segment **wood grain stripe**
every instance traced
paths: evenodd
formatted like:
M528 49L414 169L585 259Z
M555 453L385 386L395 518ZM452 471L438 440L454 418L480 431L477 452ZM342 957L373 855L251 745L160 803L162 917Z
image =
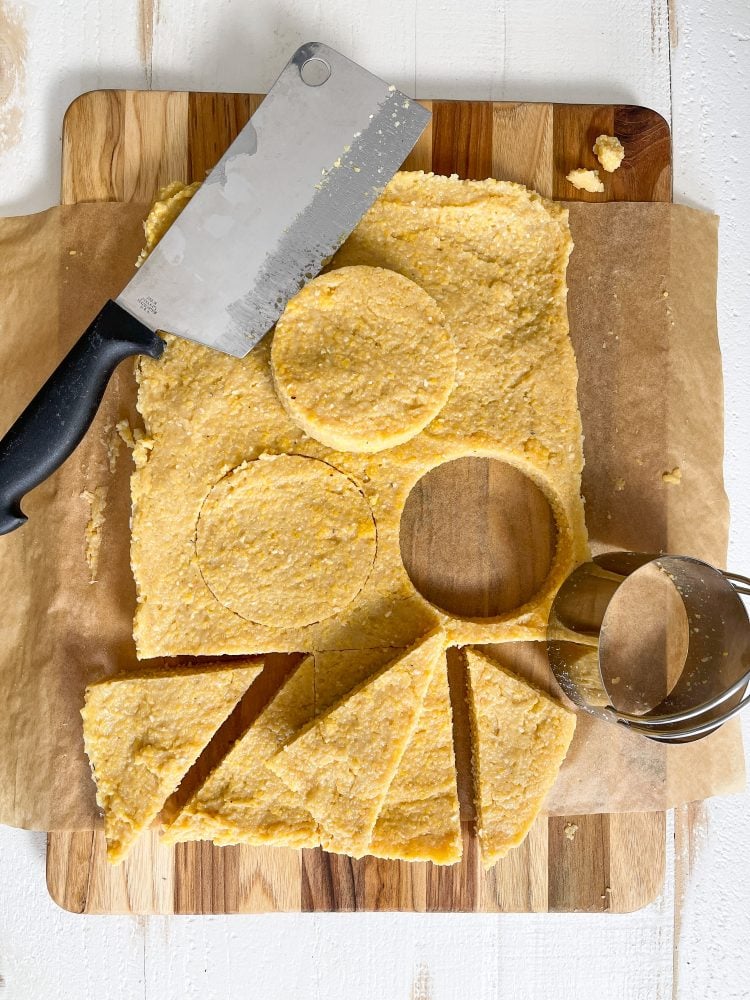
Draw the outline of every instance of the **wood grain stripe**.
M302 851L302 882L301 905L303 911L313 912L322 911L350 912L359 909L359 902L364 890L363 863L354 859L325 852L320 849Z
M63 125L63 161L75 169L64 169L62 175L61 201L64 205L84 201L124 201L123 174L124 119L126 91L92 91L83 95L71 104L65 114Z
M419 170L430 172L433 168L432 146L433 142L433 120L431 119L411 152L402 166L402 170ZM433 101L419 101L427 109L433 112Z
M666 860L663 847L666 835L666 813L619 813L609 815L610 893L609 907L613 912L624 913L639 909L654 899L660 891L664 881ZM648 859L648 864L638 864L639 859Z
M462 820L463 844L463 857L460 864L447 867L429 865L427 875L427 910L431 912L469 912L483 909L481 889L483 878L478 841L474 834L473 822Z
M205 914L220 912L225 913L238 912L237 895L237 858L239 847L217 849L207 842L192 842L177 845L174 849L175 882L174 901L174 912Z
M300 852L286 848L263 847L253 848L243 846L237 848L237 912L299 912L301 908L301 892L302 882L301 873L302 861Z
M188 173L191 181L202 181L230 145L261 103L261 95L190 93L188 109ZM207 121L212 123L208 130L205 126Z
M364 887L363 906L364 910L395 911L404 910L418 912L424 912L427 906L427 883L428 871L432 866L422 863L413 863L390 861L370 857L363 859L364 875Z
M548 909L552 912L586 911L593 912L610 910L610 876L609 845L610 831L608 815L598 815L550 817L548 821ZM566 827L569 831L576 826L573 839L566 835Z
M151 90L153 74L153 45L155 24L158 18L159 10L159 0L139 0L138 7L138 36L139 52L144 71L147 88Z
M599 169L600 177L604 175L593 152L593 145L599 134L612 134L614 126L614 111L612 106L588 105L553 105L553 177L552 190L553 198L591 202L601 202L614 200L609 189L608 174L604 181L606 190L602 193L592 193L578 190L566 179L569 172L577 168Z
M669 126L665 119L652 110L635 106L621 105L614 108L613 121L613 130L625 147L625 158L619 169L609 176L609 193L611 200L634 201L670 202L672 198L671 139Z
M489 102L438 101L433 103L433 172L440 174L458 174L460 178L481 180L493 176L493 105Z
M76 913L86 912L89 893L89 880L93 841L96 835L94 831L60 831L49 836L46 865L46 878L49 895L66 910Z
M481 884L481 910L503 912L539 912L548 910L548 872L550 860L548 853L548 818L541 815L534 824L523 844L512 851L487 872Z
M494 104L493 109L492 136L492 176L497 179L514 181L532 187L544 196L551 197L553 193L553 105L540 103L534 104L515 103L511 104Z
M179 92L126 92L125 99L123 138L124 142L122 190L115 200L134 201L150 201L159 188L175 180L188 182L188 94Z

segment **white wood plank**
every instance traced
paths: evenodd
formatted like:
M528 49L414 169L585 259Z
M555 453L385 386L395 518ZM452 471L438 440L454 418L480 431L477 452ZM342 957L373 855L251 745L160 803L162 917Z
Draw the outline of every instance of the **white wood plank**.
M277 917L151 918L147 932L147 1000L222 1000L227 996L245 996L255 983L266 1000L284 1000L301 994L314 1000L349 1000L354 994L368 999L400 997L416 1000L495 1000L500 997L548 1000L552 989L557 1000L664 1000L671 995L671 885L660 901L641 912L612 918L588 915L468 916L428 914L312 915L305 917Z
M323 4L313 4L300 0L256 0L251 4L233 3L229 0L209 3L204 0L160 0L154 28L153 67L153 84L155 88L175 87L189 89L265 92L272 84L286 60L301 43L312 40L324 41L400 87L412 91L414 56L414 3L353 4L344 0L328 0Z
M726 450L725 475L732 506L731 566L750 567L750 499L747 452L750 412L747 403L750 386L750 353L747 349L747 318L750 314L750 232L746 194L750 148L750 123L746 112L750 105L750 6L743 0L734 0L717 7L693 1L677 5L678 44L673 53L674 97L674 143L682 154L675 158L675 196L679 200L716 211L721 216L718 306L719 331L724 357L726 405Z
M726 411L725 477L732 513L729 565L747 574L750 563L750 469L746 448L750 433L750 357L746 326L750 315L750 217L746 195L750 146L750 6L743 0L733 0L719 5L683 0L675 4L672 58L676 199L717 211L721 217L718 316L724 363ZM698 830L691 851L686 847L677 861L686 876L687 888L682 907L676 966L676 996L685 1000L696 997L717 1000L750 996L750 963L746 952L750 933L750 833L750 795L746 794L710 801L705 805L706 824ZM746 751L750 744L750 713L742 720Z
M24 214L41 210L59 202L60 176L61 129L64 112L72 100L82 92L101 87L144 87L145 75L139 56L135 0L74 0L64 3L17 3L10 1L19 17L26 43L25 73L21 101L23 117L19 141L0 154L0 209L5 215Z
M572 4L510 0L467 4L461 0L444 0L440 3L417 4L416 67L418 96L467 99L524 100L595 103L635 103L647 105L670 118L667 2L584 3Z
M595 1000L606 985L608 998L633 1000L667 998L671 971L671 884L660 901L638 913L610 919L586 915L473 916L394 914L364 915L284 915L168 918L85 917L64 913L47 898L43 880L44 836L0 827L0 943L0 995L19 1000L53 997L74 1000L96 996L108 1000L129 1000L141 996L152 1000L223 1000L227 997L261 995L267 1000L284 1000L301 994L321 1000L349 1000L354 990L364 998L405 997L453 1000L473 996L480 1000L508 996L545 1000L554 981L558 1000Z
M0 827L0 996L5 1000L83 1000L96 997L106 1000L132 1000L145 995L144 967L145 933L143 920L127 917L83 917L65 912L52 902L47 893L44 872L46 835Z

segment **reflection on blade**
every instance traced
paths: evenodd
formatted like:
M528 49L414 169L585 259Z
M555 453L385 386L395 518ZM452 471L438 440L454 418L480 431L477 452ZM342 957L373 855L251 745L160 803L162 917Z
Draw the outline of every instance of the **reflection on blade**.
M297 51L260 107L117 301L152 329L173 332L239 357L244 356L273 325L290 297L321 268L348 235L411 150L429 119L429 111L327 47L311 42ZM313 87L304 83L301 69L309 59L325 60L331 71L325 83Z

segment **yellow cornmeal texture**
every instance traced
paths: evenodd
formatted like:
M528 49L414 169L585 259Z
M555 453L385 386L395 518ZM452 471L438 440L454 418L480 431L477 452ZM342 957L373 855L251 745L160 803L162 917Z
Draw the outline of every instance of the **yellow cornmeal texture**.
M381 857L408 860L428 860L441 864L450 864L460 860L462 849L452 732L452 716L445 657L438 664L420 713L414 734L407 745L380 812L367 853ZM324 711L403 652L381 648L368 650L319 652L315 654L315 680L316 714Z
M171 336L163 359L139 364L139 407L147 426L135 452L131 559L139 594L134 630L139 656L406 647L418 636L442 623L452 644L543 639L551 599L568 572L588 555L579 486L582 463L580 419L576 399L577 371L567 328L565 270L571 247L566 210L517 185L492 180L477 182L406 172L394 178L335 258L332 266L368 265L397 271L419 284L439 304L457 347L456 386L443 409L424 431L400 446L373 455L336 452L307 436L289 417L275 394L269 363L271 337L266 337L245 359L238 360ZM215 483L228 471L263 454L287 452L323 459L351 478L367 498L377 524L377 552L371 574L351 605L318 623L289 629L249 623L217 602L201 576L195 549L196 525L203 502ZM507 460L532 478L548 497L559 527L555 560L545 585L529 603L492 621L460 621L438 611L417 594L401 563L398 522L410 489L425 472L441 462L470 453Z
M499 618L496 623L469 623L443 618L451 643L461 644L543 637L552 596L572 568L587 557L587 540L579 487L583 461L580 416L577 405L577 368L568 332L565 273L572 246L565 208L513 183L490 180L477 182L419 173L397 174L334 259L335 267L359 263L398 270L425 289L440 305L457 346L457 384L443 410L418 437L386 454L403 463L432 461L432 465L461 454L490 455L513 464L535 481L548 498L559 528L555 561L545 587L526 606Z
M351 267L334 270L311 281L288 304L274 331L271 355L272 374L280 400L294 421L311 437L340 451L377 452L404 442L422 430L444 405L454 385L456 362L455 346L437 304L424 290L401 275L381 268Z
M569 172L566 178L572 186L579 190L584 190L593 193L604 193L604 185L600 178L597 170L582 168L578 168Z
M405 650L386 647L372 649L358 650L320 651L314 653L315 665L315 697L316 715L321 714L343 698L359 685L396 659Z
M92 684L87 689L82 711L84 743L97 784L97 801L104 811L108 860L114 864L122 861L141 832L148 827L221 724L262 669L262 663L244 661L229 666L207 664L197 668L155 671L148 674L121 675Z
M545 797L554 783L573 736L576 722L575 715L546 695L506 670L478 650L467 649L468 680L477 829L484 866L488 868L522 842L540 811Z
M406 748L375 825L368 852L376 857L414 861L430 861L437 864L454 864L462 858L462 844L453 738L452 715L446 661L442 656L426 694L414 734Z
M314 657L306 657L247 731L196 791L162 836L166 843L197 839L210 840L219 845L245 843L254 845L271 844L298 848L318 846L317 825L308 811L301 806L300 798L266 767L266 761L314 717Z
M295 627L324 619L346 607L360 590L372 568L376 547L376 529L369 503L351 480L327 464L303 456L263 456L228 473L212 489L202 507L197 525L196 552L202 576L217 600L244 619L276 627Z
M445 634L439 631L422 640L315 720L268 762L268 766L300 797L319 825L320 844L327 850L359 857L366 854L374 825L405 748L414 731L419 712L436 665L444 650Z
M625 153L624 147L617 137L603 134L597 137L593 146L593 151L602 167L606 171L611 173L618 169L624 159Z
M154 247L166 230L177 217L195 192L200 186L200 182L195 182L187 186L180 182L173 182L159 190L148 217L144 223L144 229L146 240L145 246L135 266L140 266Z

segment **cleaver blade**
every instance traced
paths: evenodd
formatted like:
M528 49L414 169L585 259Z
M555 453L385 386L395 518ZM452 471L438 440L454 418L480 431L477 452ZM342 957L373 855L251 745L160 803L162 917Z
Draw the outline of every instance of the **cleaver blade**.
M116 301L135 318L153 330L167 331L240 358L247 354L273 325L289 300L332 256L404 161L429 121L430 113L413 100L324 44L311 41L297 50L258 109Z
M20 504L24 495L51 475L77 446L92 422L114 368L127 357L144 354L158 360L166 347L160 331L179 335L236 357L244 357L274 324L289 298L320 270L367 210L413 147L431 116L420 105L327 46L312 41L298 48L260 107L117 299L109 300L0 441L0 535L15 530L27 521Z

